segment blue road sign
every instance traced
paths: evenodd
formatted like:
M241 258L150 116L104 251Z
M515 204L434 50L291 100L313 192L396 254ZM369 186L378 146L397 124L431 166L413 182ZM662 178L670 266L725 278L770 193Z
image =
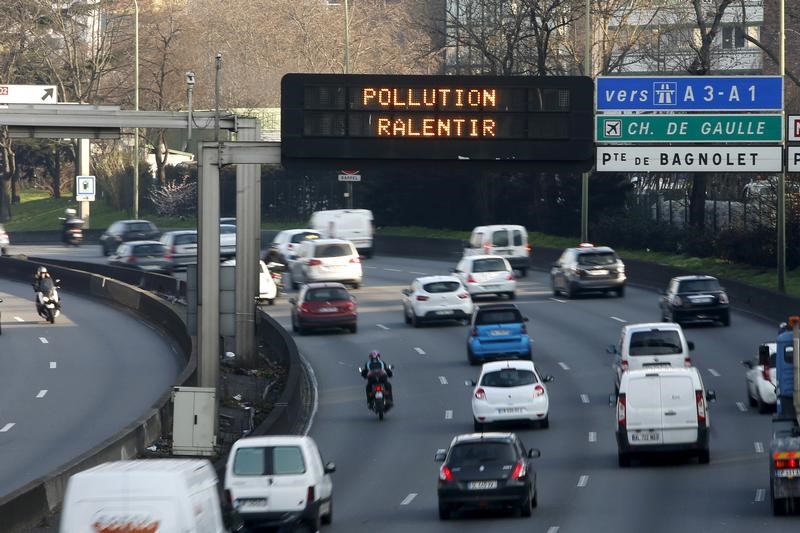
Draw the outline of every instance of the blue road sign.
M783 106L783 83L781 76L651 76L637 77L610 76L596 78L596 111L780 111Z

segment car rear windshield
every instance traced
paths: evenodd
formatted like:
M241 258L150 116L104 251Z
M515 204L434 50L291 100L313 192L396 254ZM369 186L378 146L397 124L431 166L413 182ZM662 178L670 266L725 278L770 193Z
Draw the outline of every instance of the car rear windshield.
M345 288L325 288L323 289L313 289L306 292L305 299L307 301L319 301L342 300L346 300L350 298L350 296Z
M457 291L461 286L460 282L454 281L440 281L436 282L433 282L423 285L424 290L429 293L444 293Z
M306 469L301 448L295 446L276 446L272 447L254 447L238 448L234 460L233 471L235 475L247 476L280 475L297 475L305 473Z
M476 325L498 324L505 323L517 323L522 322L522 317L519 311L515 309L510 309L506 310L487 310L479 311L475 321Z
M174 243L176 245L197 244L197 233L189 233L187 234L180 234L175 236Z
M523 386L534 384L538 382L534 373L529 370L509 368L497 371L486 373L481 380L481 386L507 388Z
M579 265L586 266L607 265L611 265L617 262L617 258L615 254L610 252L596 252L591 253L584 253L578 254L577 261Z
M697 280L685 280L680 282L678 292L692 292L715 291L720 290L720 285L718 279L701 279Z
M681 339L679 333L674 330L649 330L651 331L634 332L631 336L629 351L629 355L633 356L644 355L660 355L679 354L683 351Z
M512 463L516 461L516 457L512 445L504 442L472 442L457 444L451 450L448 460L448 465L459 465L463 466L494 462L505 463Z
M491 259L482 259L474 261L473 266L473 273L502 271L507 271L506 263L503 259L497 258L493 258Z
M314 257L322 258L347 256L352 255L352 251L349 245L342 244L323 244L315 247Z
M161 244L157 244L148 244L138 245L133 248L133 254L136 256L159 256L164 255L165 247Z
M154 230L151 224L147 222L134 222L129 224L127 230L129 231L144 232L148 232Z
M290 242L295 243L299 243L305 240L312 240L320 238L320 234L313 232L301 232L303 233L298 233L292 236Z
M492 238L492 242L493 246L504 247L509 245L509 238L507 230L494 231Z

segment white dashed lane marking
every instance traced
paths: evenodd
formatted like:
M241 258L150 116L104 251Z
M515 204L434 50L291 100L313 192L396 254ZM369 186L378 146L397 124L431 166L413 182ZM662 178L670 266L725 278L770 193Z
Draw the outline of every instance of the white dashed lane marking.
M597 433L595 432L589 432L588 437L588 441L592 443L597 441Z
M615 316L611 316L610 318L616 321L623 323L627 323L627 320Z
M745 406L743 402L736 402L736 404L738 408L741 412L745 412L747 411L747 407Z
M21 317L17 316L14 316L14 319L18 322L24 322L24 321Z
M566 300L562 300L555 298L551 297L548 299L559 303L567 303Z
M719 377L720 375L720 373L714 369L713 368L709 368L708 370L711 375L715 377Z
M410 271L409 272L409 273L417 275L426 275L428 274L424 272Z
M568 365L563 362L559 362L558 364L564 371L570 370L570 368Z
M404 505L402 506L408 505L412 502L417 495L417 493L410 493L401 501L400 505Z
M552 526L548 528L546 533L556 533L560 530L559 526Z
M15 423L11 422L6 424L1 428L0 427L0 432L6 432L8 431L15 426Z
M764 451L764 447L763 443L757 441L755 442L754 443L754 447L755 453L763 453Z
M48 344L48 340L44 337L39 337L40 342L44 344Z
M38 394L37 393L36 398L42 398L47 394L48 390L44 389L42 390L40 390Z
M439 376L438 378L441 384L443 385L447 385L448 383L447 378L443 376Z
M414 350L420 355L426 355L426 353L422 348L418 347L414 347Z
M376 324L376 326L384 330L389 330L390 328L382 324Z
M398 269L386 268L382 269L385 271L394 272L402 272L402 270Z
M764 501L765 497L766 490L762 488L760 488L756 490L754 501L755 502L759 502Z
M589 396L586 394L581 394L580 396L582 403L586 404L590 403Z
M50 369L54 369L57 368L57 363L55 361L51 361L49 364Z
M451 410L446 410L445 413L445 419L452 419L453 417L453 411Z
M579 479L577 485L579 487L586 487L588 483L589 479L589 475L581 475Z

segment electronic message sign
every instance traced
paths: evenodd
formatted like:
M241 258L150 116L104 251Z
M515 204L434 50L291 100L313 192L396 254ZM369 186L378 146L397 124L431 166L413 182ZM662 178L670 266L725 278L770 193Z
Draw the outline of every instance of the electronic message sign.
M287 74L282 79L281 129L283 158L317 159L410 160L505 160L593 163L593 81L587 77L534 77Z

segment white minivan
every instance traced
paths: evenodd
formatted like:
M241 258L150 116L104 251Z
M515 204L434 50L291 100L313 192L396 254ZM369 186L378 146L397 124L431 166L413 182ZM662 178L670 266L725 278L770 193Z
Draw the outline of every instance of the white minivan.
M262 527L291 527L304 526L318 532L321 524L330 524L332 519L332 481L329 473L335 472L335 465L331 463L324 464L316 443L309 436L264 436L243 438L234 443L227 460L224 484L228 500L248 529Z
M358 252L367 258L371 258L373 254L373 245L374 225L372 211L365 209L339 209L313 212L310 219L310 226L325 238L333 238L347 240L354 244Z
M611 345L607 348L607 352L615 356L613 367L615 371L615 393L619 388L619 384L622 376L626 371L641 368L668 367L676 368L693 366L689 352L695 348L693 342L686 340L682 327L675 323L641 323L637 324L627 324L622 327L619 339L616 345Z
M64 533L95 533L99 531L146 531L200 533L225 533L219 496L217 476L210 462L204 459L143 459L124 461L108 462L75 474L69 478L64 499L59 532Z
M513 269L517 270L521 277L525 277L530 266L530 254L531 248L528 242L528 232L522 225L489 225L475 227L472 232L469 241L465 243L463 256L476 255L494 255L501 256L507 259Z
M631 456L638 453L690 451L697 454L700 464L707 464L710 460L709 442L710 426L710 414L707 402L716 400L715 392L711 390L706 391L697 368L670 368L663 367L631 370L623 374L616 400L616 432L619 466L624 467L630 466Z

